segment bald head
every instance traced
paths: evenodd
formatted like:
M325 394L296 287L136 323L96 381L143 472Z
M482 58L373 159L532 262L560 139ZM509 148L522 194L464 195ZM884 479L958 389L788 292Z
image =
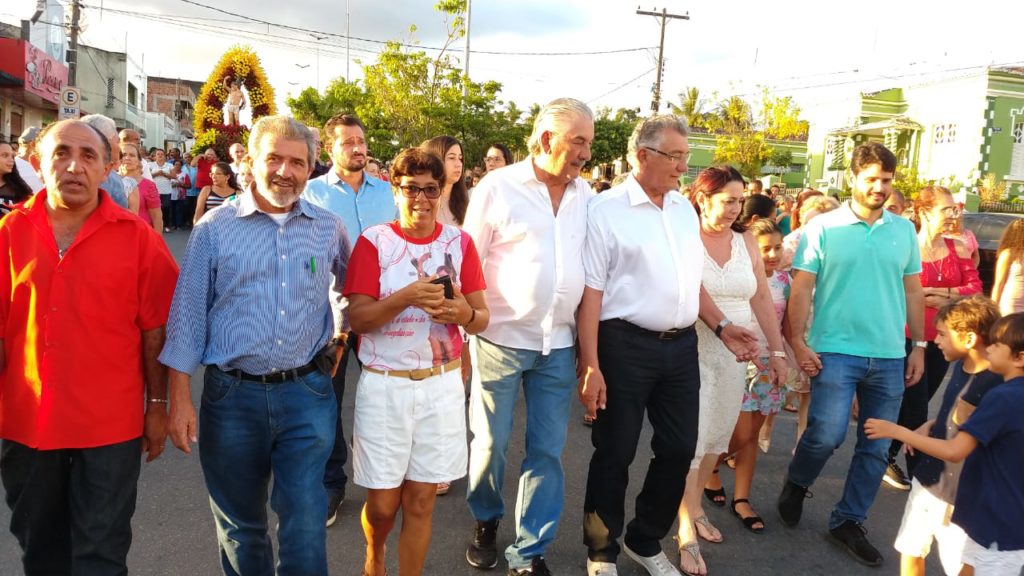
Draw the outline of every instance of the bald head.
M94 126L79 120L64 120L47 126L40 137L38 147L41 164L41 170L48 194L47 201L51 208L70 210L92 210L97 200L100 183L105 179L110 155L109 142Z
M138 131L131 129L125 129L120 131L119 138L120 142L130 142L136 144L141 144L141 137Z

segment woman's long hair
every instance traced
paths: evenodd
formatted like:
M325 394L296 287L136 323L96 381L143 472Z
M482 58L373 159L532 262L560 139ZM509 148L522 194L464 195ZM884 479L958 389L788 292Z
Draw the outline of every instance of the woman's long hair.
M12 167L12 171L6 175L2 177L4 184L13 191L11 202L16 204L24 201L32 197L33 193L31 188L19 174L18 169L17 161L15 161ZM0 143L0 146L8 146L12 148L12 156L14 151L13 146L6 143Z
M463 222L468 205L469 197L463 177L453 181L448 206L460 226ZM448 150L457 144L464 153L464 148L458 140L450 136L445 135L433 138L422 143L421 147L435 154L444 161ZM465 163L463 163L463 172L465 175Z
M692 186L692 202L696 211L700 216L700 209L697 199L699 195L709 197L722 191L727 183L734 182L739 182L746 188L746 182L742 175L734 168L728 165L708 167L699 173ZM740 221L739 215L730 227L734 231L742 233L747 229Z
M219 161L214 165L216 169L227 175L229 187L238 192L242 192L243 191L237 180L237 177L231 167L227 162ZM212 183L211 188L212 190Z
M1024 219L1016 219L1007 226L1001 237L997 253L998 254L1005 250L1009 251L1010 262L1020 261L1024 255Z

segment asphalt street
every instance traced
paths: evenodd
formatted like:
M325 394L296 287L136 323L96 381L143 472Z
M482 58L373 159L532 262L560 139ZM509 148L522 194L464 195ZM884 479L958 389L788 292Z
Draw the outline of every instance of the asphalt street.
M847 442L837 451L812 489L814 497L806 502L803 520L794 530L783 527L775 514L774 503L781 486L795 438L795 415L783 412L778 419L770 452L760 455L752 502L768 525L761 536L747 532L727 508L706 507L709 517L724 533L724 543L701 545L711 576L782 574L811 575L898 575L900 558L892 547L908 494L882 486L865 526L871 541L882 551L886 561L880 569L865 568L824 538L829 512L840 495L853 449L854 428L852 422ZM186 456L168 444L168 450L155 463L143 464L129 565L131 575L167 575L214 576L221 573L213 522L197 454ZM582 424L582 409L575 401L563 461L566 477L565 505L557 538L546 553L547 562L554 575L585 574L586 550L582 543L582 507L591 450L589 429ZM464 500L466 480L454 482L451 493L436 500L433 541L426 563L425 575L485 575L467 564L463 555L474 524ZM336 524L326 532L331 575L359 576L364 556L364 541L358 515L365 496L365 490L351 485ZM499 547L507 546L513 538L517 476L524 453L524 409L520 398L504 490L509 517L499 526ZM626 505L627 517L631 517L634 499L641 486L650 456L650 426L645 429L631 473ZM0 535L0 575L21 575L18 544L6 529ZM350 431L356 371L350 362L349 389L344 401L345 426ZM187 239L185 231L164 235L176 257L181 260ZM623 554L618 564L621 575L638 576L646 573ZM397 527L389 543L388 573L397 575ZM670 534L662 544L673 563L679 558ZM192 380L193 398L198 402L202 384L201 370ZM942 573L934 552L928 560L928 573ZM0 525L7 527L11 518L7 506L0 506ZM723 480L731 498L732 474L723 467ZM504 574L504 563L489 573Z

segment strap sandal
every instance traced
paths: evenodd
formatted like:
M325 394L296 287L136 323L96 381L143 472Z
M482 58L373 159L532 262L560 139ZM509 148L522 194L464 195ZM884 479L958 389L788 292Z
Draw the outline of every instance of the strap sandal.
M717 507L725 507L727 499L724 486L717 489L704 488L703 491L707 500ZM715 470L712 474L717 475L719 470Z
M755 534L760 534L763 532L765 524L761 517L756 515L748 517L744 517L738 512L737 507L738 504L745 503L750 504L749 500L745 498L735 499L732 502L732 509L735 516L740 519L746 529ZM758 523L761 527L755 527Z

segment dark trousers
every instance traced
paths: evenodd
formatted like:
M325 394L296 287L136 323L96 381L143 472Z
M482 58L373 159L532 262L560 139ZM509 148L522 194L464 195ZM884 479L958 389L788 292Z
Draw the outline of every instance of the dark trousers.
M348 459L348 447L344 436L342 414L342 402L344 394L347 367L350 356L356 356L357 335L350 331L346 346L346 351L342 354L337 371L332 381L337 404L338 412L334 445L326 466L324 478L324 485L330 497L340 495L344 498L348 477L344 469Z
M6 494L6 502L12 513L10 529L21 546L25 576L127 576L126 558L132 541L131 520L135 507L141 456L141 438L125 442L88 449L39 450L5 439L0 447L0 475Z
M184 201L185 202L183 220L185 226L191 228L196 209L197 201L197 196L187 196Z
M624 502L629 476L629 468L634 458L643 425L645 410L653 428L652 450L653 454L642 489L635 502L635 517L626 528L624 543L641 556L653 556L661 551L660 541L672 527L684 491L685 481L697 440L700 384L696 333L692 330L672 340L660 340L656 336L638 332L619 319L600 323L598 337L598 357L607 388L607 409L598 412L592 431L592 443L595 449L590 463L584 507L584 538L590 560L614 562L620 550L617 538L622 534L625 516Z
M171 194L161 194L160 196L162 217L165 229L174 226Z
M898 419L898 424L913 430L924 424L928 419L928 404L940 386L947 372L949 364L944 358L942 352L934 342L929 342L925 350L924 364L924 373L921 379L916 385L905 388ZM900 441L893 440L889 452L889 458L891 462L895 461L903 445ZM907 474L912 475L918 459L916 455L906 455ZM912 342L907 340L907 351L908 357L913 348Z
M181 199L177 199L175 200L171 200L171 209L170 209L172 216L173 227L180 228L184 226L185 220L184 209L185 211L185 200Z

